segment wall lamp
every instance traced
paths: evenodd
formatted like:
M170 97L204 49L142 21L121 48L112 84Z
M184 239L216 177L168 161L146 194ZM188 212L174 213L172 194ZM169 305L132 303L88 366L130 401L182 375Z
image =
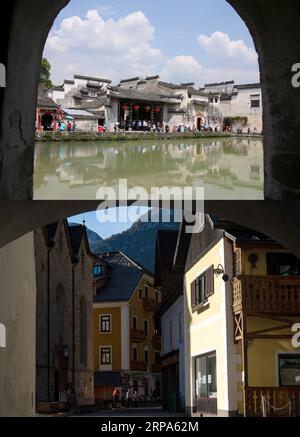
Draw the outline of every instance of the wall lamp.
M228 282L229 280L229 275L226 274L225 271L224 267L220 264L219 264L215 270L214 268L214 274L218 277L222 275L222 278L224 282Z

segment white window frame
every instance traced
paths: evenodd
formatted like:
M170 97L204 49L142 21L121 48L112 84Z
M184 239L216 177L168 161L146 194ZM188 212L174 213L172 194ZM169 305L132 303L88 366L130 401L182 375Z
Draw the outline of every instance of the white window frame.
M105 335L112 334L112 314L100 314L99 317L99 332L101 335ZM109 317L110 319L110 331L102 331L102 317Z
M113 358L113 347L108 345L107 346L101 345L99 348L99 364L100 370L104 369L105 368L112 368ZM109 363L103 364L102 361L102 350L104 349L110 349L110 354L111 362Z

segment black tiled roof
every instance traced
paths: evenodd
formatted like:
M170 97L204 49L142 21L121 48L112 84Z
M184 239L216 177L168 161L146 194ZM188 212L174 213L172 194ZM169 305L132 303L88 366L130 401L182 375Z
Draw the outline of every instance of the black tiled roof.
M259 83L253 83L252 84L248 84L236 85L235 88L239 89L237 90L252 89L257 89L261 88L261 84Z
M178 95L173 95L165 93L162 91L159 93L153 92L150 90L144 89L146 90L141 90L122 88L118 88L117 90L111 89L112 93L110 94L113 96L119 98L131 100L146 101L166 103L170 103L170 99L179 99L182 97Z
M74 75L75 80L76 79L80 79L92 81L95 81L107 83L111 83L113 81L106 79L93 77L87 76L78 75Z
M205 87L222 86L223 85L230 85L234 84L234 81L225 81L227 82L213 83L205 84Z
M38 94L38 100L37 102L38 108L53 109L58 109L59 107L46 93L41 87L39 87Z
M124 79L120 81L120 83L124 83L138 81L142 78L139 77L133 77L135 78Z

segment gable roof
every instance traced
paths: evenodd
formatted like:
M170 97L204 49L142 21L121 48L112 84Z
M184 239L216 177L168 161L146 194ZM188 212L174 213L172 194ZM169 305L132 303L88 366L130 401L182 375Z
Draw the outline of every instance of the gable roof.
M85 228L81 225L68 226L67 230L68 229L71 246L73 253L73 254L76 258L78 256L85 230Z
M98 290L94 298L94 303L109 302L128 302L136 289L144 274L151 276L153 276L138 264L122 252L114 252L112 253L102 254L99 258L104 261L105 261L109 269L109 273L105 284L102 288Z
M49 109L58 109L59 107L46 93L44 89L41 87L39 87L38 92L37 104L38 108Z
M55 223L47 225L43 228L43 231L46 241L47 244L52 244L54 241L55 237L59 224L59 222L55 222Z

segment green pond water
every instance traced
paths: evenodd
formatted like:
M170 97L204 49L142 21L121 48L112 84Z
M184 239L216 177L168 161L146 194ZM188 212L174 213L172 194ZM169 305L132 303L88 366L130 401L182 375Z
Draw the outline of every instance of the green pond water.
M264 169L263 162L263 147L261 138L248 138L228 138L185 140L172 140L109 142L36 143L35 151L34 199L39 200L95 200L98 189L103 186L116 187L120 179L127 179L129 188L137 186L146 188L149 193L152 187L186 187L197 186L204 187L205 200L263 200Z

